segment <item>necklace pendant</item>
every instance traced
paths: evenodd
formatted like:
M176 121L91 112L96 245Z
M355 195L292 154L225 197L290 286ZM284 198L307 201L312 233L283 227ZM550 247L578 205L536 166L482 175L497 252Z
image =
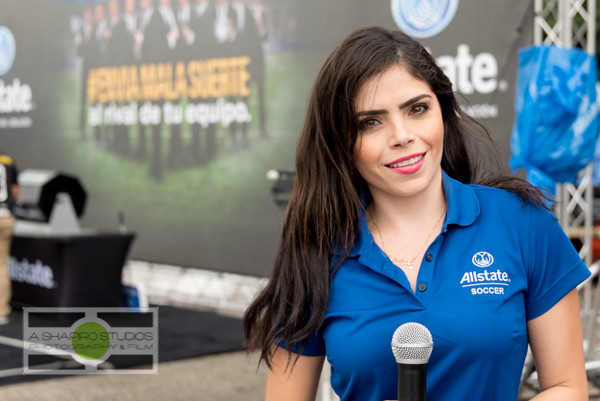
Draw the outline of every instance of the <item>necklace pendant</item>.
M406 267L410 270L413 270L414 266L410 261L403 261L402 264L402 266Z
M392 258L392 260L397 266L401 267L405 267L411 270L414 268L414 261L410 260L406 260L402 259Z

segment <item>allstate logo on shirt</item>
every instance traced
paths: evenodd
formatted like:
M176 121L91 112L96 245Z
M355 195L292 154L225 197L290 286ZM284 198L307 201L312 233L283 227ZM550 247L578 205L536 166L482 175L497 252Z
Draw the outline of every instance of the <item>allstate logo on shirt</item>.
M488 252L480 251L474 254L471 260L473 264L483 270L474 270L465 272L461 278L460 285L464 288L468 288L471 295L504 295L506 287L510 285L511 280L508 273L497 268L496 270L486 269L494 263L494 256Z
M453 19L458 7L459 0L391 0L391 8L392 14L397 26L407 34L416 38L426 38L434 36L446 28Z
M493 256L490 253L482 251L483 252L477 252L477 253L473 255L472 260L473 264L481 268L484 268L489 266L493 264L494 260Z
M14 62L16 50L16 46L15 39L12 33L8 28L4 26L0 26L0 76L6 74L11 68Z

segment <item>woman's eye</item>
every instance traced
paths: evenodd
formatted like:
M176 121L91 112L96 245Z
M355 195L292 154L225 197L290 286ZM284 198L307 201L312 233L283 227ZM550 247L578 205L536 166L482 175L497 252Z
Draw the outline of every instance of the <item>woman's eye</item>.
M412 115L418 115L423 114L429 109L428 105L424 104L416 104L411 108L410 113Z
M361 121L360 120L359 127L362 131L363 130L372 128L378 124L378 121L375 119L365 119Z

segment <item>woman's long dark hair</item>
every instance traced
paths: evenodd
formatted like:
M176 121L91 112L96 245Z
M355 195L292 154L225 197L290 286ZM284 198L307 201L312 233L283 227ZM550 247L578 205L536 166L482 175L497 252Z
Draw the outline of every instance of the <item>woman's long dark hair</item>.
M452 84L429 53L418 42L401 32L374 27L355 30L329 56L319 73L310 95L305 121L297 148L296 161L296 181L286 210L282 235L268 282L243 315L247 352L260 351L260 359L270 367L273 346L283 340L287 346L295 345L302 351L309 336L318 331L327 309L329 295L331 251L333 247L347 254L352 247L359 224L359 216L369 189L355 167L353 151L358 135L354 109L354 102L357 92L365 81L395 65L401 65L416 78L428 83L440 103L444 125L444 143L441 166L448 175L464 183L476 183L504 188L520 194L526 199L541 205L547 200L542 193L523 180L506 175L498 175L499 158L488 131L474 119L462 111L453 92Z

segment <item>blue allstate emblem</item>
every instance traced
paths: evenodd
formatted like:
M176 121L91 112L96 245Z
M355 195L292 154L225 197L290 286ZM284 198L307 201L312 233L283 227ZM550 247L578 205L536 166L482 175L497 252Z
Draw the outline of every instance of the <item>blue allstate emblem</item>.
M391 9L393 17L397 25L402 31L411 36L417 38L426 38L434 36L440 32L448 26L454 17L458 6L459 0L391 0Z
M8 28L4 26L0 26L0 76L8 72L11 68L14 62L16 49L15 39L12 33Z
M472 260L473 264L481 268L484 268L489 266L493 264L494 260L493 256L490 253L482 251L483 252L478 252L473 255Z

